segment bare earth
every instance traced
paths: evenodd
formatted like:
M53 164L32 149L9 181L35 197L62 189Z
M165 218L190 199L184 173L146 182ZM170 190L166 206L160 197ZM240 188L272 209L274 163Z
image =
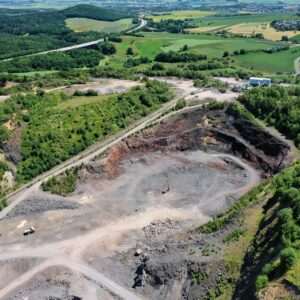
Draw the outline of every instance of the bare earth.
M180 238L189 232L225 210L238 198L260 182L262 172L269 172L268 164L274 168L283 161L281 155L288 150L277 140L272 140L275 154L268 154L263 148L269 149L269 145L260 144L260 149L254 149L256 141L247 142L231 124L233 120L224 113L196 110L192 112L186 112L132 137L118 143L103 156L89 159L81 170L76 190L71 196L63 197L42 192L39 182L22 193L20 202L5 215L2 211L0 225L0 299L46 300L53 299L184 299L182 292L187 283L187 274L181 266L186 265L189 258L187 243ZM178 93L185 97L199 95L202 100L211 95L193 87L193 81L164 79L178 88ZM232 154L231 145L241 149L247 148L245 160L242 153ZM36 227L36 233L23 237L23 230L31 226ZM209 259L201 255L196 255L197 265ZM119 82L109 82L104 89L118 86ZM144 254L138 256L133 255L139 247ZM226 97L230 100L236 95L225 93ZM243 127L245 138L248 124ZM170 282L159 280L167 276ZM262 171L259 162L266 168ZM146 266L148 259L152 264ZM276 154L277 144L280 149Z

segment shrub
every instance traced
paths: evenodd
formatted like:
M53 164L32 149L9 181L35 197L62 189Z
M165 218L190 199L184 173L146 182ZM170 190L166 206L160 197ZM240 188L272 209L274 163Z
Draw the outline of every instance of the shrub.
M134 55L134 52L132 48L130 47L129 47L126 52L126 55L132 55L130 56Z
M179 110L184 108L186 106L186 102L185 99L182 98L178 100L175 106L175 110Z
M276 268L277 267L275 263L269 263L267 264L263 267L262 272L263 274L269 276Z
M290 247L287 247L280 252L280 256L281 266L286 270L290 269L296 261L298 257L298 253L297 252L294 248Z
M267 275L259 275L256 280L255 284L256 288L256 291L258 291L266 287L268 283L269 282L268 277Z

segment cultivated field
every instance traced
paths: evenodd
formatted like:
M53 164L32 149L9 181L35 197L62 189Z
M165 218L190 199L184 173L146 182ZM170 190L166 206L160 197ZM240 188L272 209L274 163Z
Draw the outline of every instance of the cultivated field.
M201 27L191 28L186 31L188 31L192 33L199 33L206 32L215 31L224 27L225 26L205 26Z
M281 40L282 36L287 36L290 38L299 34L300 34L300 31L278 31L272 27L267 23L244 23L240 24L234 25L225 29L227 30L227 31L232 33L245 35L248 36L262 33L264 37L269 40L273 40L276 41Z
M133 26L132 21L132 19L122 19L117 21L111 22L105 21L101 21L84 18L70 18L66 20L66 22L67 26L76 32L80 32L93 31L109 33L114 32L120 32L128 29Z
M230 15L230 12L223 15L221 13L219 14L213 15L201 18L195 22L199 27L212 26L231 26L244 23L270 23L275 20L294 20L300 18L296 13L254 13L248 14Z
M209 11L188 10L187 10L182 10L184 11L174 11L170 13L158 15L151 15L146 17L152 18L155 22L158 22L162 20L167 20L171 19L176 20L181 20L190 19L201 18L209 16L215 14L215 12Z
M184 45L188 45L190 47L190 51L197 53L205 54L210 57L218 57L222 56L225 50L232 52L235 50L245 49L248 50L267 49L273 47L279 44L273 42L256 39L234 38L223 38L219 36L201 35L186 35L180 34L158 33L145 33L146 40L139 44L140 51L144 55L143 53L147 54L149 45L154 50L159 51L157 52L164 51L166 52L171 50L176 51L180 50Z
M252 53L238 56L234 57L234 61L235 60L245 67L252 68L256 69L256 70L268 73L285 72L294 72L294 60L300 56L300 47L292 48L288 50L275 53L271 54L265 53Z

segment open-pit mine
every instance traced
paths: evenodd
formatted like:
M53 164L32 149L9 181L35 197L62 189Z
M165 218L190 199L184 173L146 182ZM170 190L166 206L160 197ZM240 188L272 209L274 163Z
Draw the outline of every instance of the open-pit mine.
M257 125L237 115L229 104L222 108L214 109L207 106L191 109L175 114L120 142L101 155L96 157L80 167L75 192L64 197L45 192L40 188L31 189L29 193L25 191L24 199L4 216L0 226L1 239L0 258L0 299L7 299L170 299L200 299L225 271L222 260L222 237L215 235L204 235L195 229L226 210L243 195L267 177L281 170L289 161L289 146ZM196 285L192 275L203 270L209 275ZM23 231L33 225L35 233L23 237Z

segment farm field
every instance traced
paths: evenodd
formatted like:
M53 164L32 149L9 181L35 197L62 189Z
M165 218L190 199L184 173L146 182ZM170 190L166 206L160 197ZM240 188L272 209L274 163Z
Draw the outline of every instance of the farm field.
M84 18L70 18L66 20L66 23L68 27L76 32L82 32L93 31L109 33L117 33L128 29L133 26L132 23L132 19L122 19L117 21L111 22L105 21L101 21Z
M294 72L294 60L300 56L300 47L292 48L288 50L275 53L271 54L265 53L252 53L244 55L234 57L234 60L240 63L240 65L245 67L257 69L258 71L274 73L279 72Z
M155 39L156 46L161 45L159 51L177 51L181 49L184 45L188 45L190 47L190 51L196 53L205 54L209 57L221 57L225 51L233 52L235 50L245 49L246 50L267 49L278 45L278 43L262 40L257 39L235 38L223 38L219 36L203 35L186 35L180 34L158 33L145 33L145 37L148 38L148 41L144 41L142 45L141 52L143 52L143 48L148 48L148 43L150 44L154 42L150 40ZM158 44L159 39L162 41Z
M117 53L108 59L106 63L114 67L121 67L128 58L126 51L130 46L133 50L135 55L148 57L153 60L158 52L179 51L185 45L189 45L189 51L198 54L205 54L210 58L217 57L221 58L225 50L232 54L236 50L244 49L249 51L251 50L268 49L282 44L278 42L249 38L223 38L219 36L203 35L190 35L163 33L144 33L145 37L139 37L123 36L123 43L114 43L117 49ZM251 53L239 56L231 56L237 66L252 68L260 72L272 73L283 72L293 72L294 68L294 61L300 54L300 48L296 47L289 50L280 52L274 54L260 53ZM139 69L144 67L140 65Z
M158 15L150 15L146 17L151 18L156 22L158 22L162 20L167 20L171 19L176 20L181 20L190 19L207 17L208 16L213 15L216 13L212 11L207 11L189 10L184 10L180 11L174 11L170 13Z
M290 38L299 34L300 34L300 31L278 31L272 27L267 23L243 23L239 24L226 28L227 32L245 35L252 35L261 33L267 39L276 41L281 40L282 36L287 36Z
M199 27L187 29L188 32L195 33L199 33L206 32L215 31L220 29L224 27L225 26L202 26L204 27Z
M244 23L270 23L275 20L291 20L300 19L300 17L295 13L253 13L247 14L234 15L226 14L227 15L218 14L209 16L199 19L195 20L195 22L199 27L212 26L231 26Z

